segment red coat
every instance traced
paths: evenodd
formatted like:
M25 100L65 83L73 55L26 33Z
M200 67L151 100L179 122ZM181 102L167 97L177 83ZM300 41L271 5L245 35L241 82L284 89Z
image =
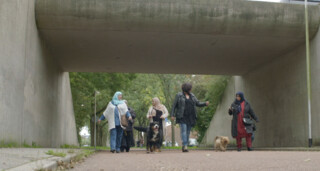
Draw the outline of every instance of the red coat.
M247 136L246 128L243 121L244 115L245 106L245 102L244 100L241 104L241 111L238 115L237 124L237 136L243 138Z

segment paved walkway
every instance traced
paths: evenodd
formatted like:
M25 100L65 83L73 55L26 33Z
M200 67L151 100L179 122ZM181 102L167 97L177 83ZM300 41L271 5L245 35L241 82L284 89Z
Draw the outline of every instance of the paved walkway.
M76 149L72 149L72 152L68 149L61 149L39 148L0 148L0 171L10 169L10 170L25 171L37 169L51 165L61 158L62 157L58 157L46 154L50 149L54 152L62 152L66 154L67 156L65 157L71 156L77 152L79 151Z
M146 154L145 151L139 151L135 150L129 153L113 154L109 152L99 152L88 158L85 162L78 165L72 170L81 171L111 171L115 170L119 171L123 170L128 171L146 171L178 171L182 170L186 171L188 170L192 171L221 170L226 170L230 171L237 170L244 171L253 170L251 171L262 170L268 171L273 170L300 170L320 171L320 152L308 152L286 151L281 152L277 151L257 151L249 152L245 151L239 152L234 151L220 152L201 150L195 151L195 150L188 153L183 153L177 150L164 151L156 154Z

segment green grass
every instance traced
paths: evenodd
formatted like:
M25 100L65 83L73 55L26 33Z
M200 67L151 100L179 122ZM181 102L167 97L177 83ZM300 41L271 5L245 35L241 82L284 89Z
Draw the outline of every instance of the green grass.
M76 152L72 149L71 149L66 152L70 153L74 153Z
M3 141L1 141L0 144L0 148L16 148L20 147L18 143L14 142L7 142L7 143Z
M41 148L41 146L36 144L37 143L33 142L32 143L31 145L26 143L24 140L24 143L22 145L18 145L20 144L16 142L9 142L1 141L0 144L0 148Z
M67 155L65 153L61 152L55 152L52 150L50 150L45 154L50 155L61 157L65 157Z
M164 146L160 148L165 149L179 149L179 150L183 147L177 146L179 147L164 147ZM199 147L195 146L191 147L188 147L188 149L199 149Z
M99 146L97 146L96 149L99 150L110 150L110 147L107 147L103 146L105 147ZM81 147L81 149L85 149L94 150L95 149L94 146L90 146L88 147Z
M84 158L86 158L93 154L94 154L95 151L93 150L87 149L83 149L80 154L75 157L74 160L76 162L82 160Z
M65 148L72 149L76 149L80 147L75 145L63 144L65 145L61 145L60 148Z
M41 148L41 146L36 144L35 142L32 142L32 145L30 145L25 142L24 142L22 146L22 147L27 148Z

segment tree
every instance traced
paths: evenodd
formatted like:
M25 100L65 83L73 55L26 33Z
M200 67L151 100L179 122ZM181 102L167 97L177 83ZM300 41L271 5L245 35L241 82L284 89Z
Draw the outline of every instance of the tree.
M74 107L76 122L76 126L79 137L79 132L81 127L88 125L90 134L93 135L94 129L94 120L95 122L94 114L94 97L95 91L99 91L100 93L97 97L97 111L96 115L99 117L106 107L108 103L111 99L114 92L123 90L127 89L130 85L132 80L134 80L136 76L135 74L104 73L70 73L70 79L73 99L74 103ZM103 139L104 140L103 136L105 136L107 132L106 125L106 121L101 125L97 125L96 129L97 131L97 145L104 145ZM91 145L94 141L94 136L91 136ZM82 139L78 138L79 142Z
M184 75L163 74L162 74L158 74L159 81L161 82L161 86L165 99L165 101L163 102L167 108L170 114L171 114L173 102L176 94L179 91L181 91L181 85L188 80L188 76ZM175 121L171 121L172 136L171 139L172 145L174 145L176 141L175 140L175 129L174 124L175 126Z

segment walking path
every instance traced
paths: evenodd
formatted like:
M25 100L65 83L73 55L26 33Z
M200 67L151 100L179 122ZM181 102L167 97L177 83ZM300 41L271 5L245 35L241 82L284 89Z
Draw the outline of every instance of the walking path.
M256 149L256 151L250 152L245 151L239 152L233 150L225 152L217 152L206 149L192 150L188 153L183 153L179 150L164 150L160 153L146 154L144 149L134 149L129 153L112 154L108 151L101 151L91 156L81 163L76 162L71 165L76 167L70 170L83 171L110 171L115 170L119 171L124 170L137 171L145 170L160 171L176 171L197 170L201 171L212 170L268 170L301 170L320 171L320 148L265 148L263 149ZM48 169L53 169L59 166L58 161L63 161L67 163L78 157L82 158L84 151L79 149L61 149L39 148L0 148L0 171L6 170L13 171L26 171L39 170L43 168ZM50 150L67 156L58 156L45 154Z
M235 170L246 171L250 170L254 171L261 170L291 170L301 170L320 171L320 151L257 151L249 152L245 151L239 152L235 151L219 152L204 150L193 150L188 153L183 153L179 150L166 150L160 153L154 154L147 154L143 151L139 151L134 151L127 153L113 154L109 152L98 152L79 165L76 166L74 170L79 171L123 171L127 170L134 171L168 171L183 171L191 170L189 171L226 170L230 171Z

